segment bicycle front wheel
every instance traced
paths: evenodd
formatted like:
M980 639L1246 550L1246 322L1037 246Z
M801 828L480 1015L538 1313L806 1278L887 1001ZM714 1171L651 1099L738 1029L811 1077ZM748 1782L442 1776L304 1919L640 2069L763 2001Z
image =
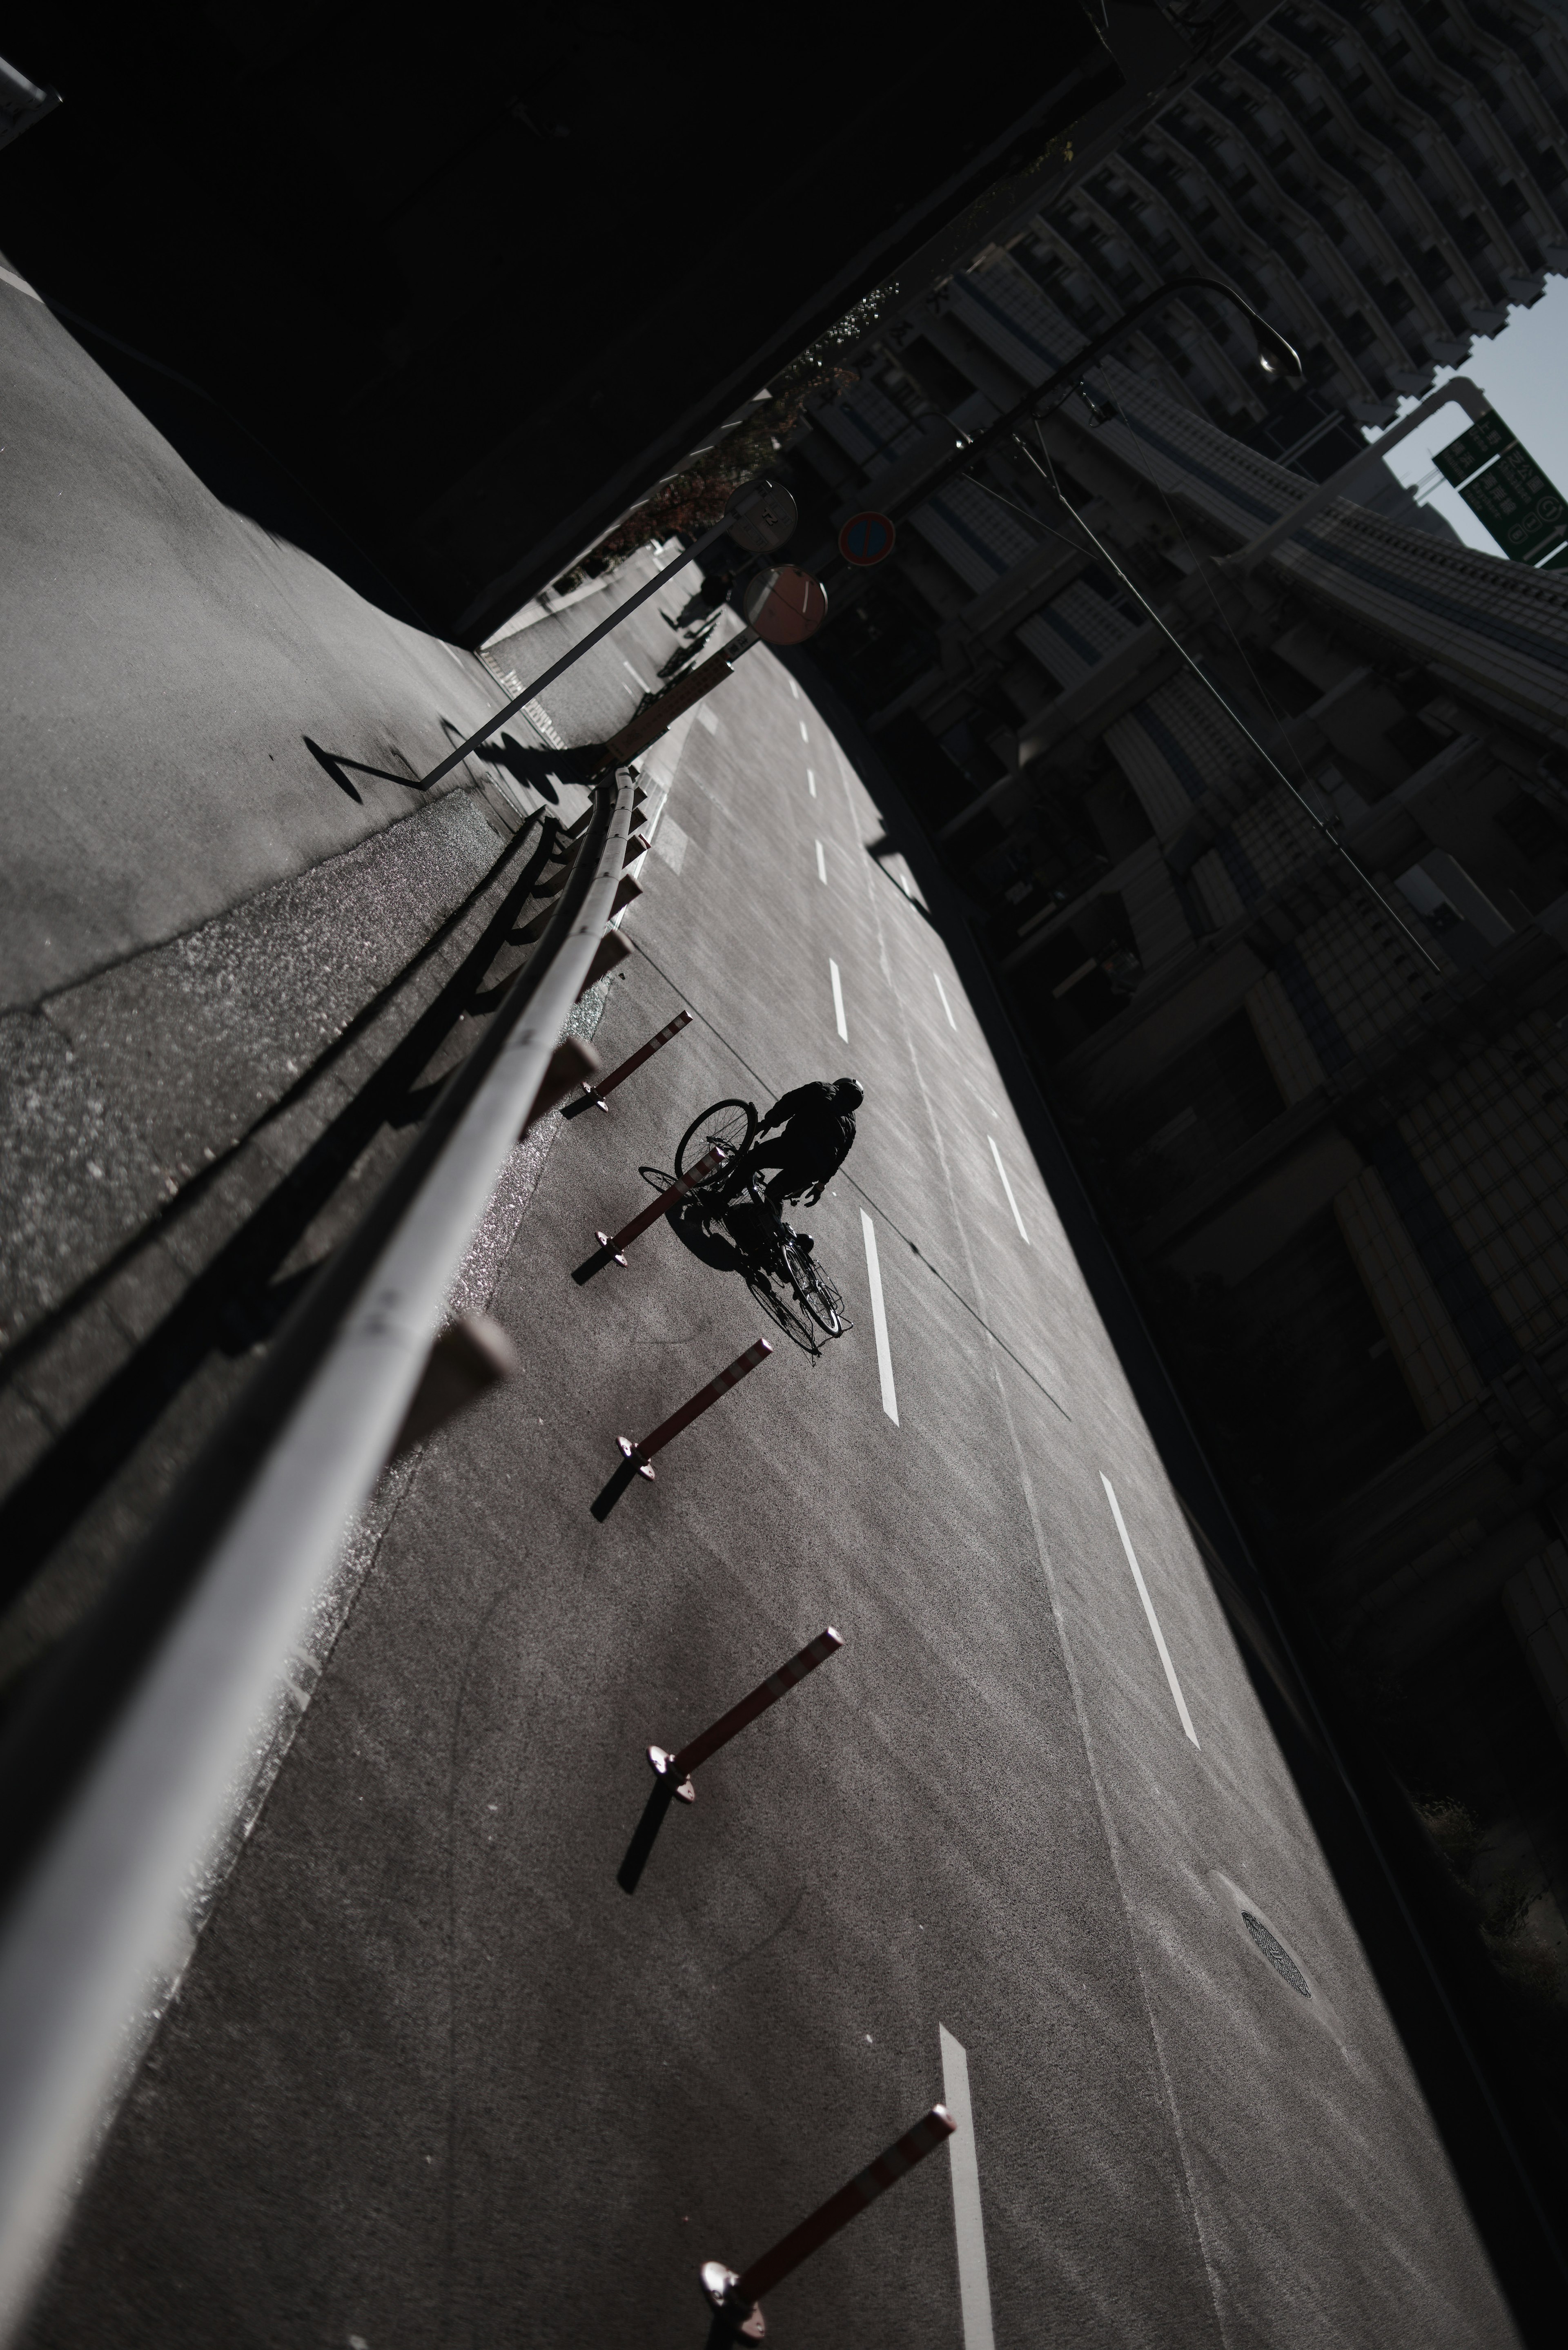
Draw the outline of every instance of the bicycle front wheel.
M694 1118L679 1143L675 1158L675 1171L678 1176L685 1175L716 1144L722 1144L732 1159L748 1148L755 1135L758 1111L751 1102L729 1097L715 1103Z

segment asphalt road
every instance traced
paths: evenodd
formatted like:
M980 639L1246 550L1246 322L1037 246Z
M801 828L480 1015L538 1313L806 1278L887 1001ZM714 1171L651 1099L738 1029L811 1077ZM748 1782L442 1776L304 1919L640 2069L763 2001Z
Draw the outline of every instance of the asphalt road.
M639 949L599 1028L610 1061L687 1004L694 1024L597 1113L561 1128L493 1297L524 1374L431 1443L404 1492L318 1692L100 2166L30 2338L40 2345L408 2345L701 2344L701 2261L750 2261L940 2097L966 2050L988 2292L997 2345L1500 2345L1515 2338L1393 2030L949 955L877 841L880 819L810 704L756 651L690 728L630 930ZM696 1107L847 1069L867 1087L856 1151L809 1223L857 1324L815 1361L768 1326L742 1282L660 1224L587 1287L570 1281L597 1224L632 1211ZM960 2167L940 2153L767 2300L771 2341L988 2350L972 2210ZM830 1621L845 1649L699 1773L699 1802L667 1817L635 1898L615 1877L649 1788L645 1747L680 1744ZM639 1435L763 1332L776 1353L596 1518L619 1434ZM888 1359L878 1362L867 1221L879 1263Z

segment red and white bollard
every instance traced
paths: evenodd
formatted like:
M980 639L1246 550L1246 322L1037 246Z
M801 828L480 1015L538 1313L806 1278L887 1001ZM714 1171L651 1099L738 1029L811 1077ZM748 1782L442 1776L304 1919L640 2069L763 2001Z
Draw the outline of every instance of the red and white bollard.
M681 1802L693 1803L696 1792L689 1775L844 1646L842 1637L830 1626L698 1737L672 1754L657 1746L649 1747L649 1761L658 1775L673 1783L672 1792Z
M656 1745L648 1749L648 1758L657 1776L644 1813L618 1873L618 1882L628 1894L635 1894L672 1796L691 1804L696 1797L690 1773L835 1653L843 1646L841 1636L830 1626L710 1727L672 1756Z
M612 1261L625 1267L625 1248L717 1170L730 1154L725 1146L717 1143L704 1157L637 1216L613 1234L597 1229L598 1253L573 1277L582 1279L602 1262Z
M651 1482L655 1477L650 1459L679 1433L714 1405L726 1393L774 1352L772 1343L760 1337L691 1399L638 1442L619 1437L617 1442L627 1462L635 1466L639 1474Z
M747 2343L763 2340L766 2330L759 2300L952 2135L958 2126L946 2107L938 2103L909 2131L753 2264L738 2274L716 2261L702 2264L701 2285L730 2337Z
M587 1097L607 1114L608 1106L604 1097L616 1088L691 1022L692 1016L689 1010L682 1010L678 1015L607 1076L594 1081L584 1081L583 1091Z

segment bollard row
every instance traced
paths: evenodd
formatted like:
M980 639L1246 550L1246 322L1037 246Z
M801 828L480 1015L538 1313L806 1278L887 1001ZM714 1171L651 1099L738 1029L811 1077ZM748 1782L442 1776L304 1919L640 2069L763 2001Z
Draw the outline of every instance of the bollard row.
M958 2126L945 2106L937 2104L909 2130L745 2269L736 2272L717 2260L703 2263L700 2282L713 2314L711 2345L761 2342L767 2332L761 2300L948 2139ZM643 1814L618 1873L618 1883L628 1895L636 1892L670 1802L695 1803L694 1773L840 1650L843 1637L830 1625L699 1734L673 1752L653 1744L646 1752L655 1779ZM772 1342L760 1338L640 1440L617 1439L626 1474L654 1482L653 1458L773 1353ZM700 1161L617 1231L597 1230L597 1249L572 1275L580 1285L609 1263L627 1265L626 1249L716 1172L730 1153L717 1143ZM608 1114L608 1096L690 1024L692 1014L684 1009L606 1076L583 1076L580 1097L565 1113L574 1117L592 1105ZM540 1116L569 1089L565 1068L553 1062L534 1116ZM618 912L641 892L639 883L625 871L613 904ZM607 966L630 951L613 931L600 947ZM639 832L627 844L626 867L648 851L648 839ZM603 1516L616 1489L614 1481L594 1510ZM409 1417L411 1423L424 1394L422 1387ZM597 958L588 983L602 974Z

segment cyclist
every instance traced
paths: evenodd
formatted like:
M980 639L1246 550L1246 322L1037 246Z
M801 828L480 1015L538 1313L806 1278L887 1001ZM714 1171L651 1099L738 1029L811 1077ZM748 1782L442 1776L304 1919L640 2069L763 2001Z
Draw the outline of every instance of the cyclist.
M806 1205L815 1202L847 1155L856 1137L855 1111L864 1100L864 1088L857 1077L844 1076L833 1081L811 1081L783 1095L758 1128L752 1147L738 1159L724 1186L729 1194L765 1167L779 1170L762 1189L767 1201L775 1207L784 1198L804 1193ZM776 1128L782 1129L773 1143L763 1139Z

